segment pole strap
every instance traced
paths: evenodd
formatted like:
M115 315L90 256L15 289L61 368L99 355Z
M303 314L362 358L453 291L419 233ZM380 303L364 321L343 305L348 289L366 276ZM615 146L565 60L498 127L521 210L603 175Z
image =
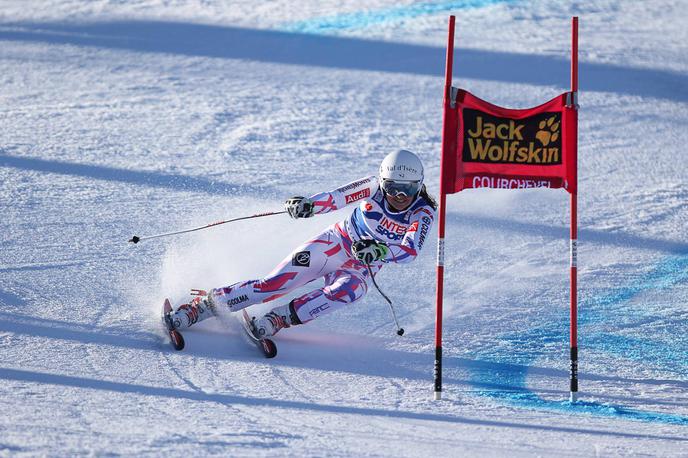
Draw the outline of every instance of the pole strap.
M437 266L444 266L445 254L445 242L444 238L439 238L438 240L437 251Z
M571 363L570 364L570 391L574 393L578 391L578 347L571 347L570 352Z
M456 107L456 102L459 90L458 88L452 86L450 89L450 108L455 109Z
M570 267L577 268L577 239L570 239Z

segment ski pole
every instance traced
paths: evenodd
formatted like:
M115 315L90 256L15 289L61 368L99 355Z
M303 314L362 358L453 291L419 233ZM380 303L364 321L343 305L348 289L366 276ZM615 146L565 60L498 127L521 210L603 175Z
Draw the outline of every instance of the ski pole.
M288 213L283 211L260 213L254 215L235 218L223 221L213 223L200 227L173 232L159 234L148 236L138 236L134 235L129 241L130 242L136 244L140 241L180 234L197 231L220 225L232 222L249 219Z
M369 264L365 264L368 270L372 280L375 287L382 296L387 302L390 308L395 324L397 328L397 335L403 336L404 332L404 329L400 327L392 302L382 291L376 282L375 277Z

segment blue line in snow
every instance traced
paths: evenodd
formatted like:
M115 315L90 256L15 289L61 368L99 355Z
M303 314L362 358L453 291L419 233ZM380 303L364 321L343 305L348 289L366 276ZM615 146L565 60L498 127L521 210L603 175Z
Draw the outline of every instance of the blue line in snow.
M415 3L402 6L375 10L354 12L314 18L285 24L279 29L288 32L315 34L329 33L346 30L362 29L374 25L414 18L421 16L429 15L458 10L478 8L505 3L514 3L521 0L449 0L445 1Z
M549 410L577 414L583 414L595 416L612 417L637 421L688 426L688 416L645 411L604 403L580 401L573 404L568 401L554 401L542 399L534 393L526 390L522 392L518 391L514 392L482 391L477 394L517 405L523 408L535 410Z
M614 306L631 299L644 291L665 289L688 280L688 254L686 255L675 255L667 257L661 262L650 272L633 284L618 289L606 295L592 299L589 303L584 304L584 306L599 306L603 307ZM585 319L588 320L595 320L594 314Z
M582 348L620 355L624 358L637 361L679 374L685 374L688 363L687 336L676 334L675 323L680 317L665 317L666 309L653 304L642 304L633 308L629 302L642 293L666 290L688 280L688 254L668 256L642 278L626 286L582 302L580 308L584 315L580 318ZM605 403L583 402L572 404L568 402L545 400L526 388L527 367L551 349L553 345L566 341L567 326L554 319L546 325L515 335L502 335L501 339L519 350L517 355L507 355L486 351L479 352L476 356L482 360L511 364L505 374L504 368L493 370L473 370L472 381L476 387L482 387L478 394L529 409L543 409L635 420L688 426L688 416L643 411ZM625 336L622 329L613 329L620 324L633 328L653 326L652 337ZM487 386L508 387L511 391L483 389ZM512 366L516 360L519 366Z

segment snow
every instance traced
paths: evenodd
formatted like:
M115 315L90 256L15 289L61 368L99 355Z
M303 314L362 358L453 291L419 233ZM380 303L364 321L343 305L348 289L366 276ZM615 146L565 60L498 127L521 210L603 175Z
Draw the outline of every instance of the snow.
M40 2L1 0L0 5L0 252L0 456L50 455L401 456L685 456L688 437L688 247L687 168L681 156L688 141L688 3L682 0L500 1L393 2L388 0L229 2L213 0L47 0ZM449 197L446 252L443 401L433 401L435 234L416 263L383 269L378 283L392 299L406 334L398 338L388 307L374 289L359 304L276 336L280 354L269 362L241 341L238 329L207 321L185 334L188 349L174 353L159 329L158 312L164 296L185 301L189 289L219 286L265 274L295 246L349 211L301 221L275 215L179 236L128 244L128 238L198 226L229 218L279 209L287 196L313 194L374 172L385 153L401 147L417 151L425 163L430 192L438 191L444 53L447 14L458 15L454 83L497 105L520 108L536 105L569 88L570 16L580 16L579 212L580 404L568 404L568 196L562 190L470 190Z

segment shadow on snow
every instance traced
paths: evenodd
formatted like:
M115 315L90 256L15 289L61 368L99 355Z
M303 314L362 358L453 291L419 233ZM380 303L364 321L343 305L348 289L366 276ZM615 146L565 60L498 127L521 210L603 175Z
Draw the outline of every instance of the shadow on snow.
M444 357L445 365L455 371L469 371L472 381L446 377L444 383L474 387L480 395L514 403L524 408L552 410L670 424L688 425L688 417L635 410L618 405L589 402L572 405L566 402L546 400L524 387L520 381L530 374L562 379L562 387L568 376L567 371L525 365L455 357ZM325 342L318 342L318 336L302 335L283 340L279 344L283 353L279 360L269 362L281 366L365 375L375 377L389 377L430 382L425 368L430 366L432 361L429 355L387 349L338 336L344 341L339 345L330 338ZM120 329L113 327L96 327L0 312L0 331L54 339L148 351L171 351L156 333ZM231 361L243 361L262 360L254 349L239 341L241 336L218 332L187 332L187 350L177 355L189 357ZM198 396L195 400L267 404L274 402L282 407L305 408L313 405L296 403L289 405L267 399L254 399L198 394L176 395L176 390L91 380L79 385L92 388L140 392L158 391L160 396ZM341 407L342 412L467 423L482 423L476 420L373 409ZM80 379L47 374L31 376L29 372L0 369L0 377L33 381L52 384L65 384L55 380L71 381ZM633 380L582 373L584 379L655 385L673 385L685 389L688 383L677 380ZM536 390L541 394L550 394L562 399L566 393L559 390ZM340 407L315 405L316 410L339 412ZM486 422L493 425L531 428L536 426ZM608 434L604 432L574 430L580 432ZM673 404L658 400L657 404ZM607 396L598 396L603 398L618 399Z
M7 23L0 26L0 40L86 46L142 52L228 59L242 59L270 63L436 76L444 76L445 48L344 37L337 37L234 27L158 21L115 21L85 23ZM457 48L456 53L456 73L460 80L464 78L549 86L568 89L570 65L567 57L513 53L465 48ZM688 76L676 72L605 64L580 62L579 67L581 91L598 91L682 101L688 101Z
M502 421L481 420L449 415L340 405L317 404L317 403L242 396L227 394L216 394L172 388L141 385L123 382L116 382L79 377L5 368L0 368L0 378L10 380L117 392L151 396L155 396L204 402L215 402L226 405L238 405L263 406L328 413L360 415L428 421L435 421L497 427L501 427L589 434L601 436L609 436L635 438L645 438L688 441L686 438L667 436L658 436L619 432L521 423Z
M533 234L569 242L569 227L560 227L538 223L516 221L512 219L495 216L489 216L463 212L447 212L447 222L452 225L478 227L501 231L509 231L527 234ZM579 228L578 233L578 242L600 244L623 247L631 247L644 250L651 250L673 254L682 255L688 254L688 243L680 241L664 240L613 231L603 231L591 229Z
M3 154L4 150L0 149L0 167L8 167L25 170L88 178L113 182L117 182L156 188L164 188L179 191L199 192L213 195L232 196L240 193L265 195L276 192L263 186L237 185L210 180L197 176L172 175L158 172L124 169L95 165L91 165L48 160L32 157L22 157Z

